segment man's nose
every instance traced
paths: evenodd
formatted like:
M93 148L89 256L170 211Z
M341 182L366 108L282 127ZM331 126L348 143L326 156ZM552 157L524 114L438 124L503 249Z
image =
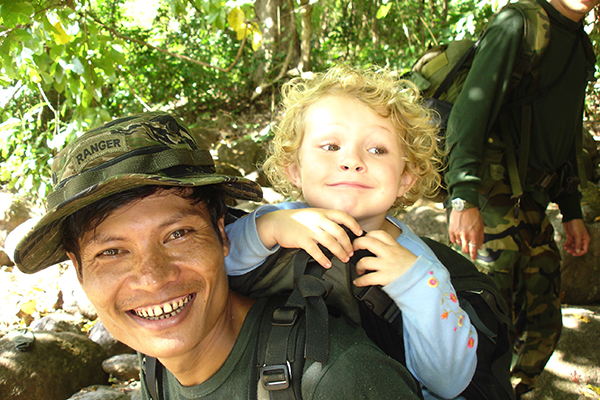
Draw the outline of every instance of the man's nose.
M136 261L135 275L131 282L132 288L134 289L151 290L155 288L160 288L169 282L174 281L178 278L179 273L179 269L174 263L172 259L158 251L144 253L138 257Z

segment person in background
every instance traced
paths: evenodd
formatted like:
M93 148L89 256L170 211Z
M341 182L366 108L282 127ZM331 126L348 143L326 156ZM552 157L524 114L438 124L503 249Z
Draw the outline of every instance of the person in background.
M517 398L534 388L538 378L555 349L562 327L560 296L560 256L546 212L549 202L557 203L562 214L566 234L565 251L576 257L587 253L590 238L583 222L580 204L581 195L577 188L577 141L582 134L582 118L588 77L593 76L595 60L589 40L582 27L584 17L598 4L598 0L537 0L535 4L547 13L551 39L538 67L537 88L547 88L547 92L526 105L503 109L502 105L524 98L533 80L532 75L525 75L517 87L509 92L511 76L523 39L525 22L522 14L513 9L504 9L490 22L477 50L468 76L450 115L447 132L448 168L445 176L449 197L449 240L494 279L513 314L511 333L515 346L512 370L513 383ZM521 195L512 189L505 154L503 164L482 167L489 152L510 144L490 139L490 131L501 137L501 129L507 129L518 162L528 160ZM521 140L525 122L530 126L529 144ZM524 106L531 107L530 125L523 117Z

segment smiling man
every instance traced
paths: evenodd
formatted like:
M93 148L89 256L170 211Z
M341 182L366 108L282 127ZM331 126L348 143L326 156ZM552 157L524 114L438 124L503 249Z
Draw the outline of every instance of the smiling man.
M218 399L247 399L266 394L256 379L256 344L267 300L247 298L230 290L223 259L229 252L229 243L224 229L227 212L225 197L259 201L262 194L258 185L245 179L215 174L210 152L198 148L196 140L182 122L168 114L150 113L115 120L74 140L55 159L53 165L54 192L48 196L48 211L19 244L15 252L15 263L23 272L32 273L69 258L76 268L80 283L107 329L118 339L140 352L142 362L146 356L158 359L158 375L161 383L153 400L189 398ZM303 399L321 398L417 399L415 382L404 367L381 352L358 328L348 325L343 319L330 317L330 355L326 366L307 359L302 380ZM142 379L142 398L151 398L149 389Z

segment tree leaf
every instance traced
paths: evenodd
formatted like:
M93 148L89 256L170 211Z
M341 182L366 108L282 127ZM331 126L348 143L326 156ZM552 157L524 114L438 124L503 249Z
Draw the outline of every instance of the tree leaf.
M55 40L57 44L65 45L71 41L71 36L68 35L64 29L62 24L59 20L59 22L57 22L52 26L55 28L58 33L53 32L53 35Z

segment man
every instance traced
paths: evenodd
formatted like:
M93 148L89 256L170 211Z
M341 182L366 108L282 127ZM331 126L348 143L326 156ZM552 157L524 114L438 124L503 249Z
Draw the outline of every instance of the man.
M54 191L48 198L48 211L19 244L15 252L15 263L23 272L32 273L69 258L74 263L81 284L105 326L115 337L148 357L156 357L161 378L160 398L248 399L265 392L252 376L256 367L255 350L266 299L253 300L230 291L223 258L230 252L224 228L227 211L224 196L257 201L262 197L258 185L245 179L215 174L210 152L198 148L195 138L181 122L168 114L148 113L113 121L76 139L57 156L53 164ZM338 318L330 318L330 355L327 365L306 361L306 372L302 379L303 398L416 398L416 384L405 368L381 352L361 331ZM151 393L142 379L142 397L147 400Z
M523 16L514 9L503 9L490 23L476 53L469 74L450 116L447 137L449 163L446 178L451 209L449 216L449 238L455 247L470 256L481 269L493 277L514 313L512 333L516 344L512 372L517 397L535 387L537 379L555 348L562 326L560 306L560 256L553 238L553 229L544 212L551 200L559 205L567 238L564 247L568 253L579 257L587 252L590 238L583 222L580 204L581 195L577 189L577 136L582 134L582 117L587 81L593 73L594 58L589 41L582 28L582 18L597 4L599 0L536 0L548 16L550 27L550 41L537 71L537 83L531 74L526 74L515 89L509 90L511 75L520 52L525 25ZM523 193L514 193L504 146L510 146L500 132L505 128L518 162L525 162L527 167L522 184ZM548 90L527 105L505 106L523 98L533 83ZM523 140L523 125L530 126L529 146ZM524 118L523 107L531 107L531 123ZM503 162L493 162L494 151L503 158Z

